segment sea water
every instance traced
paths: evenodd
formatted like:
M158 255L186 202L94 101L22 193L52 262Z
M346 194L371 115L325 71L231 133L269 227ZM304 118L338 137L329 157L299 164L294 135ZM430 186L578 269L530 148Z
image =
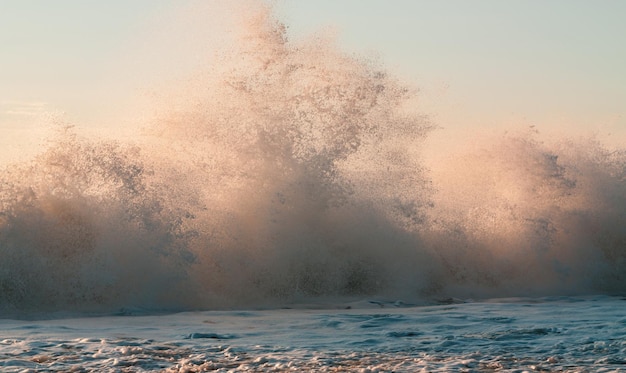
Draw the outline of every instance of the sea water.
M164 315L127 315L30 321L0 320L0 367L3 372L71 371L126 372L282 371L431 372L492 372L554 371L563 372L623 372L626 364L626 329L625 298L595 296L591 297L568 297L503 299L479 302L465 302L449 300L449 304L416 307L396 302L366 301L319 309L291 309L188 312Z
M387 72L379 62L342 52L329 37L321 34L293 41L265 3L247 2L226 43L185 80L156 95L152 118L136 136L113 139L88 136L66 123L57 124L56 133L33 159L4 166L0 177L0 309L3 370L231 370L502 370L618 370L624 362L624 295L626 282L626 149L607 146L595 138L547 137L533 129L480 138L428 163L421 152L437 125L421 112L418 91Z

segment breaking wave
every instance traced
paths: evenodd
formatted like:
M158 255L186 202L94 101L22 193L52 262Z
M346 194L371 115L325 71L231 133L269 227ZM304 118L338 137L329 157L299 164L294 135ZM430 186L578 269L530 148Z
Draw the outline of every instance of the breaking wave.
M425 164L420 151L435 125L420 112L415 90L388 74L378 63L343 53L328 38L318 35L297 42L289 41L284 25L271 16L271 10L258 4L246 19L237 44L196 73L176 93L177 100L161 103L155 121L137 138L109 140L81 136L70 126L61 126L47 148L32 160L7 166L0 176L0 308L4 313L39 311L109 312L131 307L153 310L273 306L316 299L380 297L415 302L438 297L498 297L558 294L625 293L626 285L626 149L608 149L595 139L546 139L532 131L486 139L472 149L448 156L448 163Z

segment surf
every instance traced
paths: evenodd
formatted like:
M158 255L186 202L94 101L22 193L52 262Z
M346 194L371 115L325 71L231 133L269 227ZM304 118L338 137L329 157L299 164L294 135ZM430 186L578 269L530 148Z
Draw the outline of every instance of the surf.
M0 176L0 300L2 312L60 311L109 312L134 307L151 311L259 307L279 307L289 303L306 303L314 299L392 299L409 303L438 298L472 298L619 293L626 292L626 219L626 149L608 147L593 138L546 137L535 131L510 132L502 136L488 137L447 156L446 162L426 163L422 150L438 125L420 111L418 90L390 74L379 62L342 52L330 37L320 34L294 41L268 5L254 4L240 22L235 44L223 50L154 102L158 109L148 125L132 138L105 138L83 135L74 127L60 123L44 150L30 160L7 165Z

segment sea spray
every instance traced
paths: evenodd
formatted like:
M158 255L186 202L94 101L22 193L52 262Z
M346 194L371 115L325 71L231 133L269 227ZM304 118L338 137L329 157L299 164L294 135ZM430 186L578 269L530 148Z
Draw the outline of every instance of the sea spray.
M419 220L428 201L419 189L407 194L422 178L423 166L410 156L431 126L423 117L401 109L413 93L373 63L341 53L328 39L319 36L297 44L288 42L284 26L272 18L267 8L261 6L247 18L239 44L219 59L220 65L195 73L183 90L185 99L173 105L146 130L146 136L127 142L84 139L65 129L44 153L29 163L13 166L4 174L2 200L3 305L20 309L114 309L128 305L153 309L271 304L314 296L361 296L405 289L404 280L421 290L429 255L415 248L416 237L402 225Z
M622 150L609 150L593 139L544 139L535 130L494 137L488 137L433 168L433 177L439 191L434 198L436 206L432 211L428 235L440 231L434 237L433 246L447 269L446 282L462 288L459 295L490 296L565 294L581 294L593 292L624 292L626 251L624 225L626 210L626 179L626 153Z
M156 102L157 113L143 135L130 139L106 140L82 137L70 128L62 128L42 153L30 161L7 167L0 177L0 301L3 312L69 310L107 313L132 306L150 311L208 308L275 306L314 299L379 297L414 302L449 296L476 297L624 292L626 267L626 153L622 150L610 151L594 140L545 139L537 133L512 134L477 142L474 148L448 155L448 163L425 164L419 152L435 125L421 113L415 91L390 75L377 63L341 52L329 37L319 34L298 42L290 41L285 28L264 5L250 3L236 42Z
M294 297L374 294L388 287L395 288L402 282L388 280L401 262L383 260L387 257L428 256L414 247L416 240L399 224L420 219L429 199L422 191L423 167L412 155L432 125L423 117L402 109L413 93L373 63L343 54L327 39L319 36L297 44L290 43L281 24L273 20L264 8L246 26L241 47L221 59L230 69L211 69L201 77L219 72L219 78L211 78L216 84L208 91L194 81L184 87L189 101L176 108L177 116L158 121L152 130L157 144L161 142L186 150L169 156L165 164L191 164L196 164L184 178L202 180L201 200L204 211L193 211L200 229L210 229L207 240L201 240L196 251L208 267L196 267L206 289L202 294L227 293L229 300L264 302L268 299L290 299ZM416 283L428 266L424 263L401 271L409 283Z
M187 233L181 230L181 216L185 216L183 211L169 211L153 188L145 183L145 169L138 157L138 149L110 141L93 141L78 137L68 129L63 129L51 143L49 148L30 162L14 165L4 170L0 194L0 253L2 260L0 279L2 307L7 310L41 311L58 310L98 310L137 304L160 307L168 304L168 294L183 290L176 287L180 279L186 276L185 268L195 257L186 249Z

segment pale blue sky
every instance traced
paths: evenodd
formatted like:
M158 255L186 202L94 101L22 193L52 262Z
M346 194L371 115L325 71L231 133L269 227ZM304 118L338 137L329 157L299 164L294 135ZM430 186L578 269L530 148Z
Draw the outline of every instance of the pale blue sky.
M423 103L443 128L470 129L481 126L503 129L513 124L527 123L545 127L557 126L575 131L586 130L614 133L613 138L626 142L626 1L616 0L585 1L577 0L439 0L284 0L276 2L276 13L288 26L293 39L323 28L334 28L341 46L350 53L377 54L388 69L422 90ZM141 90L150 67L128 57L141 49L142 39L156 28L173 28L166 15L188 0L0 0L0 145L11 142L15 152L15 143L25 138L24 131L36 132L41 115L61 110L78 126L110 126L127 112L121 109ZM153 44L145 50L164 67L184 64L187 57L182 49L174 53L157 53Z

